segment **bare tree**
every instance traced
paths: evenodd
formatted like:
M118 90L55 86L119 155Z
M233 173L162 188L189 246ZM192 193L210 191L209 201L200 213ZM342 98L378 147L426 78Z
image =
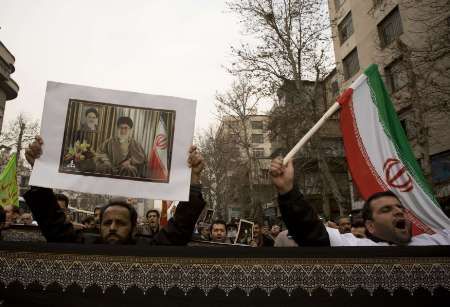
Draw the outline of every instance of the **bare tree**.
M288 149L311 127L325 109L326 105L320 98L323 94L321 83L329 71L332 62L330 53L324 50L331 50L331 39L329 29L329 22L325 0L235 0L228 3L230 10L240 16L245 26L246 34L252 37L251 43L231 48L236 60L228 70L234 74L246 74L252 78L263 94L269 96L274 94L281 88L293 103L287 103L273 110L271 128L274 138L280 138L284 147ZM323 186L329 187L342 213L344 210L345 200L320 150L321 137L319 134L309 145L310 156L314 158L322 175Z
M204 195L206 202L210 204L216 211L215 213L217 218L226 219L227 214L226 209L230 194L232 195L232 188L227 175L230 161L236 160L239 155L236 147L232 146L219 137L216 130L211 127L206 131L197 137L197 141L199 149L205 161L205 169L203 170L201 180L205 188L204 191Z
M254 218L258 215L259 209L255 197L256 170L258 169L257 161L253 155L252 146L251 121L252 116L256 114L258 105L260 101L260 96L259 89L252 85L249 80L242 75L240 75L227 92L222 94L217 94L216 99L217 100L216 107L220 117L222 125L227 131L227 137L220 142L226 142L235 148L240 152L239 156L235 159L233 167L234 176L240 177L239 184L240 187L248 187L248 193L246 193L248 200L243 199L244 216ZM244 175L245 181L242 180L242 175Z
M22 149L27 146L33 141L35 136L39 134L40 126L38 120L32 120L28 118L22 113L20 113L17 118L9 123L6 129L3 130L0 136L0 143L5 146L9 147L17 152L17 158L20 162L22 158L21 155Z

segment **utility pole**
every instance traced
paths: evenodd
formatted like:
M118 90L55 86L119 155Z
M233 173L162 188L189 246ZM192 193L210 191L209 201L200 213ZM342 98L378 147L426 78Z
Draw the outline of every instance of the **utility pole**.
M20 155L22 148L22 140L24 131L26 127L25 123L23 122L21 122L20 125L20 129L17 142L17 158L18 164L20 163L21 159L21 155Z

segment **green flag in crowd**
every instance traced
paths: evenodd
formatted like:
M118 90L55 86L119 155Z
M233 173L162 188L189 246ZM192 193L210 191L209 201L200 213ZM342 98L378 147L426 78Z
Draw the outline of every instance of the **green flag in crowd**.
M16 154L14 153L11 157L8 163L4 169L0 176L0 206L14 205L19 206L18 187L17 183L16 168Z

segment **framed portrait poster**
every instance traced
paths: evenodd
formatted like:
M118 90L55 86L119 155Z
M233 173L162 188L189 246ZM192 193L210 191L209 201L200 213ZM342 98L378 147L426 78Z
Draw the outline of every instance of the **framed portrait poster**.
M214 209L210 209L208 208L205 214L202 222L205 224L211 225L213 221L213 218L215 210Z
M253 229L254 223L250 221L244 219L240 219L238 227L238 230L237 235L235 239L234 244L249 245L250 245L251 242L253 238Z
M52 82L48 81L42 120L41 135L44 141L42 157L36 160L30 180L31 185L118 196L154 199L188 200L190 177L190 170L187 165L188 151L193 139L196 103L194 100L129 92Z

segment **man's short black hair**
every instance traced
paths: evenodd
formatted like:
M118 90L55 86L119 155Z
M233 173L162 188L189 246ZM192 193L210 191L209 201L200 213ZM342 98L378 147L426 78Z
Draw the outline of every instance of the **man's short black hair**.
M123 124L126 124L127 125L131 128L133 128L133 122L131 118L129 117L120 117L117 122L117 126L119 126Z
M97 206L94 208L94 214L96 210L101 210L103 206L99 206L101 205Z
M129 212L133 230L134 229L137 223L137 219L138 215L134 207L129 204L125 201L117 200L115 201L113 200L106 205L101 208L100 219L100 225L102 222L103 216L105 211L110 207L117 206L125 208L129 211Z
M338 216L335 220L335 223L339 225L339 221L344 218L346 218L350 220L350 217L347 215L340 215L342 216Z
M160 214L158 210L154 209L149 209L151 210L148 210L146 214L146 218L148 218L148 215L153 212L154 213L156 213L157 217L160 218Z
M394 197L398 199L397 195L396 195L391 191L387 190L389 191L377 192L375 193L370 196L364 204L361 213L364 222L367 220L372 220L373 218L371 204L371 202L382 197Z
M365 227L364 220L363 222L362 218L355 220L352 222L352 227L354 228L361 227Z
M233 223L230 223L226 225L227 230L229 228L235 228L237 230L238 229L238 225L237 225ZM255 224L257 224L256 222Z
M210 228L210 232L211 232L214 225L224 225L225 229L225 232L227 232L227 225L225 221L223 220L216 220L211 224Z
M88 108L85 112L85 114L86 118L89 113L94 113L98 119L98 113L97 109L93 108Z
M55 196L57 201L64 201L66 205L66 209L67 207L68 209L69 199L66 195L62 194L56 194Z

